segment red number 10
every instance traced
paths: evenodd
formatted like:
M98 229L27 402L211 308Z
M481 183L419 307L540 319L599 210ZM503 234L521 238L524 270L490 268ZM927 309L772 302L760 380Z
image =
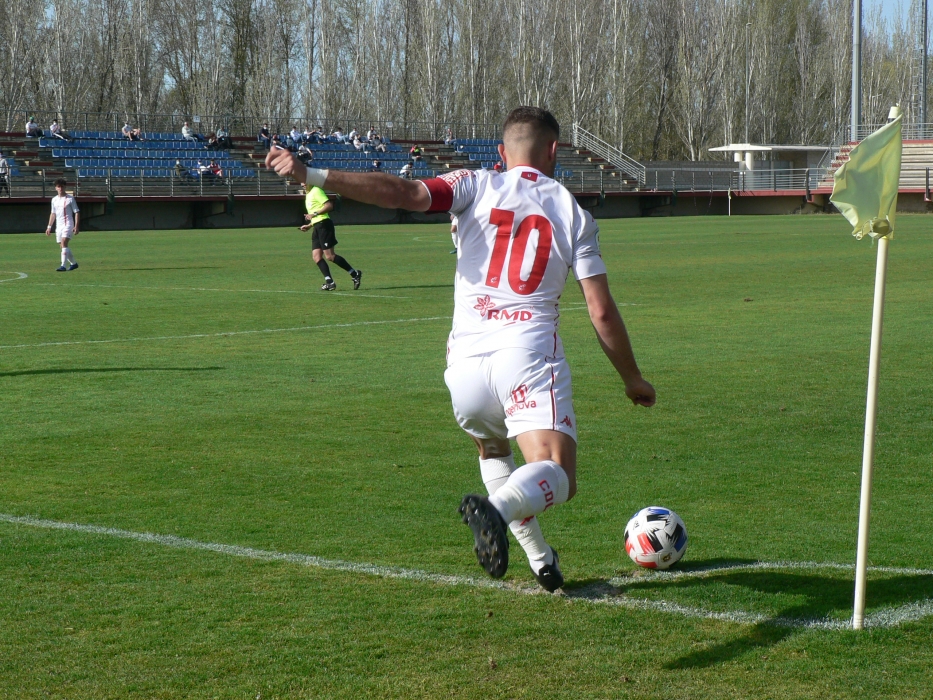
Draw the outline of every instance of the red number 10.
M499 287L506 254L511 244L511 252L508 273L509 284L513 291L521 295L530 295L538 288L543 278L548 261L552 240L552 226L548 219L539 215L530 215L521 221L513 238L512 234L515 212L493 208L490 214L490 223L498 227L485 285L495 288ZM531 272L527 280L521 280L521 269L530 236L532 230L538 230L538 241Z

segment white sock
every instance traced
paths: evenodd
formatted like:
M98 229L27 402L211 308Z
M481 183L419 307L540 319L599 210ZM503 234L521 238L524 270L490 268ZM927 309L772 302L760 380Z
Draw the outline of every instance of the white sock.
M545 540L537 518L532 517L522 521L515 520L509 523L510 530L525 552L533 569L537 573L544 566L553 562L552 550ZM517 468L515 464L513 455L509 454L506 458L479 459L482 478L490 496L494 495L508 480L511 475Z
M505 484L501 485L489 500L507 522L520 521L543 512L548 507L566 502L569 495L569 478L561 466L552 460L528 463L513 472Z
M66 264L67 260L67 248L62 248L61 251L61 265L63 266Z
M63 251L65 259L72 265L76 264L72 253L70 248L66 247Z

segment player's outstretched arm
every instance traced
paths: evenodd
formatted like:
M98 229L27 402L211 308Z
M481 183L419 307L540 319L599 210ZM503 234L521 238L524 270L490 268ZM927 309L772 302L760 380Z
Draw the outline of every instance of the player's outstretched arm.
M332 170L309 169L289 151L272 149L266 157L265 166L283 177L288 177L298 182L320 187L357 201L385 208L399 208L411 211L427 211L431 204L431 196L422 184L385 173L354 173Z
M654 405L656 398L654 387L643 378L637 364L623 320L609 289L607 276L603 274L582 279L580 284L598 340L604 352L619 374L625 384L626 394L636 405L649 406Z

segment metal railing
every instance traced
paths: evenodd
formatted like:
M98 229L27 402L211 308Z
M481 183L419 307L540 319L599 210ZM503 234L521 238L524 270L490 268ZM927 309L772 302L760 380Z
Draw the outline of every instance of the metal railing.
M933 139L933 124L913 123L902 123L902 139L907 140L929 140ZM886 122L874 124L863 124L859 126L858 133L858 140L861 141L875 131L884 126ZM847 135L849 130L846 129Z
M68 112L41 110L0 110L0 121L8 131L24 131L26 120L32 116L42 129L46 130L53 119L58 119L64 130L99 131L119 132L127 121L145 134L149 132L179 133L186 120L195 131L205 134L215 131L222 126L234 137L256 137L262 124L268 124L271 133L286 133L295 125L302 131L306 126L313 128L321 124L329 134L339 128L346 134L355 128L364 134L370 127L393 140L444 141L448 128L454 138L500 138L501 124L431 121L359 118L344 116L326 118L319 115L268 116L159 114L114 112Z
M645 192L714 193L760 191L799 191L809 194L812 190L831 188L830 171L825 168L770 170L736 170L692 168L655 168L647 171L645 184L638 188L619 171L583 170L566 177L558 176L557 180L573 193L600 194L640 191ZM76 196L117 198L172 197L189 198L194 197L215 198L225 196L273 197L300 195L300 186L265 171L257 171L256 176L243 178L180 177L174 174L170 177L148 177L143 173L133 177L76 177L76 172L66 170L65 177ZM54 195L54 182L58 176L46 176L43 172L10 178L9 186L11 198L47 198ZM926 192L929 199L929 167L926 171ZM432 171L432 177L448 171Z
M646 172L645 166L627 155L617 148L611 145L574 123L573 128L573 147L585 149L604 159L608 162L636 180L640 186L645 184Z

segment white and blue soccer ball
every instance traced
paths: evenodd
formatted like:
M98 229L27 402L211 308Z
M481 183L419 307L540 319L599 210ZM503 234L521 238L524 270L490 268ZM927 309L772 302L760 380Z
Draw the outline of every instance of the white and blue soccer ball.
M651 506L638 511L627 524L624 535L625 549L632 560L641 567L656 569L667 569L681 559L687 548L688 538L684 521L674 512L666 508Z

